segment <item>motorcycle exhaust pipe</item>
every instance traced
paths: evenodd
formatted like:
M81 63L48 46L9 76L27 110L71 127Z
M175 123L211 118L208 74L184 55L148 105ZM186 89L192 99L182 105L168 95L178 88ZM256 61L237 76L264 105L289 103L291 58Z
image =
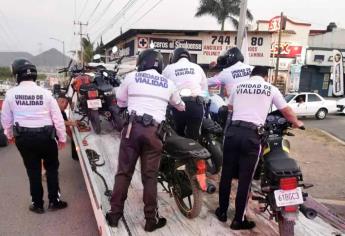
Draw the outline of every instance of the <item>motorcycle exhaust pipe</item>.
M302 205L301 204L299 209L302 214L307 218L311 220L315 218L316 218L317 214L317 213L314 209L306 207L307 206Z

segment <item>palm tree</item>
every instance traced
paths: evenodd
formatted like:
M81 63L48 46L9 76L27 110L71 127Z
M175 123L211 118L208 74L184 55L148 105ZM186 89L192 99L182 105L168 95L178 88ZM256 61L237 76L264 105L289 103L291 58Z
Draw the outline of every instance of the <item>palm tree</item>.
M198 17L205 15L210 15L216 18L219 24L221 24L221 30L224 31L224 26L226 19L229 19L236 28L238 28L238 19L240 12L240 6L241 0L200 0L200 5L197 10L195 16ZM246 14L248 19L251 21L253 20L253 16L249 10L248 9Z
M93 53L94 55L93 44L90 40L89 37L83 37L82 39L83 55L82 54L84 63L87 63L92 61Z

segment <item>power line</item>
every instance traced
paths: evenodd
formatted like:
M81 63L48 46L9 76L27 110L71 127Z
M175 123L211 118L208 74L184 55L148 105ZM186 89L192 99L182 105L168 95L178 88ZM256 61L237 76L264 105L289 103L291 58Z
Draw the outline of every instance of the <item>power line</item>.
M87 21L88 23L98 8L100 4L102 1L103 0L99 0L96 6L90 15Z
M4 20L2 21L3 25L2 24L3 31L7 36L10 41L13 42L14 42L16 48L18 48L18 45L22 45L21 44L13 31L11 30L12 28L9 24L7 18L5 14L0 10L0 15L2 16Z
M104 29L99 33L98 34L95 38L93 42L94 42L98 39L105 33L114 26L115 23L119 21L124 14L134 5L137 0L129 0L125 6L112 18Z
M86 2L85 2L81 11L79 15L78 19L79 21L81 17L84 12L89 1L90 0L86 0Z
M139 21L143 18L151 11L159 5L163 0L159 0L156 4L147 11L138 19L133 23L130 24L129 26L130 26L137 23Z
M99 16L100 17L97 17L94 21L95 23L90 26L89 30L91 30L96 24L97 26L97 22L99 22L99 21L105 14L110 8L110 7L114 1L115 0L110 0L112 1L107 4L109 5L107 5Z

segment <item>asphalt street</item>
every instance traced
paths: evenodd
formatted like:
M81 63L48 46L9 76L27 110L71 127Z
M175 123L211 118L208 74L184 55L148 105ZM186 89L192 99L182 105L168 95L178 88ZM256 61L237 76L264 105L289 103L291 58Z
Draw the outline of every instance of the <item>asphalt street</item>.
M330 114L323 120L318 120L313 117L307 118L301 118L301 119L305 124L306 127L313 128L318 128L324 130L340 139L344 140L345 142L345 115L343 114Z
M68 145L59 153L60 167L59 172L60 180L60 184L62 195L62 199L68 202L69 206L65 209L53 212L46 212L40 215L30 212L28 208L30 204L31 200L29 192L29 185L28 180L22 160L14 144L6 147L0 148L0 208L0 236L59 236L63 235L74 236L98 236L97 226L79 163L71 159L70 150L70 145ZM47 198L46 183L44 180L43 184L45 189L45 208L47 208L48 201Z

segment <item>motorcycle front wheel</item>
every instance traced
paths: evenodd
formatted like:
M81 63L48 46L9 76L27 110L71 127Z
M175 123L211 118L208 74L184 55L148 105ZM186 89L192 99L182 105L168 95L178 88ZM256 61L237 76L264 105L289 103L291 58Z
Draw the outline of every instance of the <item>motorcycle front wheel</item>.
M177 170L174 175L175 179L172 187L172 191L174 199L179 209L184 216L191 219L197 217L200 213L202 205L202 191L199 189L197 181L195 176L190 175L187 170Z
M92 127L96 134L100 134L101 130L100 117L99 112L100 111L96 110L89 109L88 114L89 118L91 122Z
M280 236L294 236L294 229L295 221L290 221L285 218L279 213L278 218L278 222L279 232Z

